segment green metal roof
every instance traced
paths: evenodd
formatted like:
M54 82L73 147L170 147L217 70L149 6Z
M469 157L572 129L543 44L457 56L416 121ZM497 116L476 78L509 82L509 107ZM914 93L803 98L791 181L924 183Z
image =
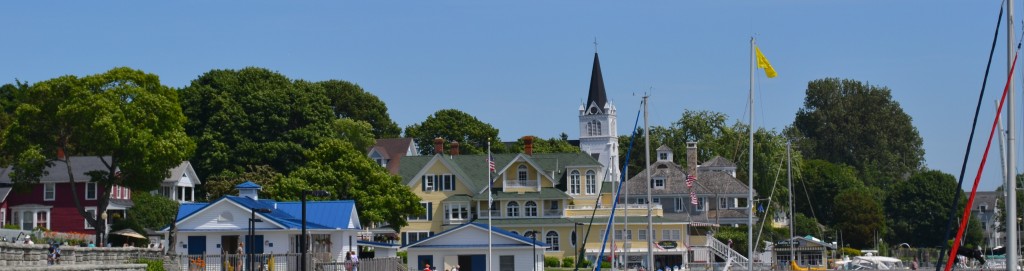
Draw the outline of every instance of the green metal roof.
M451 171L457 175L465 176L461 180L471 184L471 187L481 188L488 186L488 168L486 155L461 155L447 156L435 155L433 156L405 156L401 158L399 173L404 182L409 182L435 157L443 159L452 166ZM529 155L522 154L527 160L536 165L544 175L552 176L555 181L561 180L566 172L565 167L602 167L600 163L591 156L581 152L582 153L544 153ZM497 170L501 170L508 166L519 154L492 154Z
M506 192L496 191L493 197L496 200L521 199L570 199L571 197L563 191L550 187L544 187L538 192L526 192L522 193L512 192ZM487 199L487 190L482 193L478 194L477 198Z

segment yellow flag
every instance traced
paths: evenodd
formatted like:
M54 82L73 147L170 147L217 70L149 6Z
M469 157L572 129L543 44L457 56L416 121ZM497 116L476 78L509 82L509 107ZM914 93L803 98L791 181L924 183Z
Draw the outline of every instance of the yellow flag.
M755 49L758 67L764 69L767 77L769 78L773 78L777 76L777 73L771 65L767 59L762 53L759 48L755 46Z

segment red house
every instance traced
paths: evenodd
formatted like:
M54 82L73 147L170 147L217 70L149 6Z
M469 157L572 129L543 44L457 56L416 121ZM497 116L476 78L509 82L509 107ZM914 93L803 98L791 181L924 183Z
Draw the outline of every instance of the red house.
M13 224L24 230L29 230L40 227L59 232L76 232L94 234L94 230L79 213L73 200L70 180L65 162L55 161L52 166L46 169L47 174L40 178L40 182L27 191L13 190L10 177L11 167L4 168L0 175L0 225ZM98 185L89 181L90 177L85 174L91 171L107 170L100 158L93 156L69 156L76 184L75 191L87 213L94 215L97 209ZM132 206L131 189L116 185L111 188L111 196L107 207L106 216L107 223L111 224L126 217L126 210ZM184 167L193 172L187 161L170 171L180 173L168 179L181 179L180 170L174 170ZM110 157L104 157L108 162Z

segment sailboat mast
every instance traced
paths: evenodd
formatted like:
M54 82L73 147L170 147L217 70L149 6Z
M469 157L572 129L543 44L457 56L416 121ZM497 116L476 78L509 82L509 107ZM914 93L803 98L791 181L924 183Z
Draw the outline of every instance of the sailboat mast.
M647 233L647 265L648 269L653 270L654 266L653 247L653 235L652 202L652 197L651 192L653 184L650 175L650 165L649 161L650 157L650 144L649 137L648 114L648 100L649 96L645 95L643 98L644 110L644 122L645 144L645 165L646 179L648 183L647 188Z
M1006 173L1006 182L1005 187L1007 192L1006 201L1007 210L1006 221L1007 228L1006 257L1007 270L1017 270L1018 264L1018 245L1017 220L1016 180L1016 159L1015 155L1016 148L1015 139L1016 135L1015 122L1015 93L1013 81L1014 77L1010 74L1007 85L1010 90L1008 94L1006 117L1008 136L1007 134ZM1012 71L1015 50L1014 45L1014 13L1013 0L1007 0L1007 47L1008 71Z
M790 257L792 258L794 253L793 250L793 244L795 232L794 231L795 214L793 209L794 205L793 199L794 199L793 193L791 173L791 143L787 140L786 144L787 162L787 172L788 192L789 200L788 198L790 216L789 223L790 236L789 241L789 247Z
M753 166L754 136L754 125L753 127L754 111L753 93L754 87L754 64L755 59L754 46L755 42L753 37L750 38L750 64L749 73L750 77L749 96L748 100L750 112L749 113L749 138L748 161L748 203L753 204ZM747 238L748 252L748 270L753 270L753 261L754 257L753 253L754 249L753 238L753 213L748 209L748 234Z

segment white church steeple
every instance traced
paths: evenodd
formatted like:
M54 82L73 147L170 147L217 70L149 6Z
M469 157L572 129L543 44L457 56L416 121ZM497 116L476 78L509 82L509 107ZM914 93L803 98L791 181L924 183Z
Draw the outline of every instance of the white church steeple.
M589 154L605 166L604 172L609 172L607 181L618 181L620 177L619 165L617 125L616 116L616 108L607 98L599 61L598 55L595 51L592 73L587 102L579 107L580 143L581 151Z

